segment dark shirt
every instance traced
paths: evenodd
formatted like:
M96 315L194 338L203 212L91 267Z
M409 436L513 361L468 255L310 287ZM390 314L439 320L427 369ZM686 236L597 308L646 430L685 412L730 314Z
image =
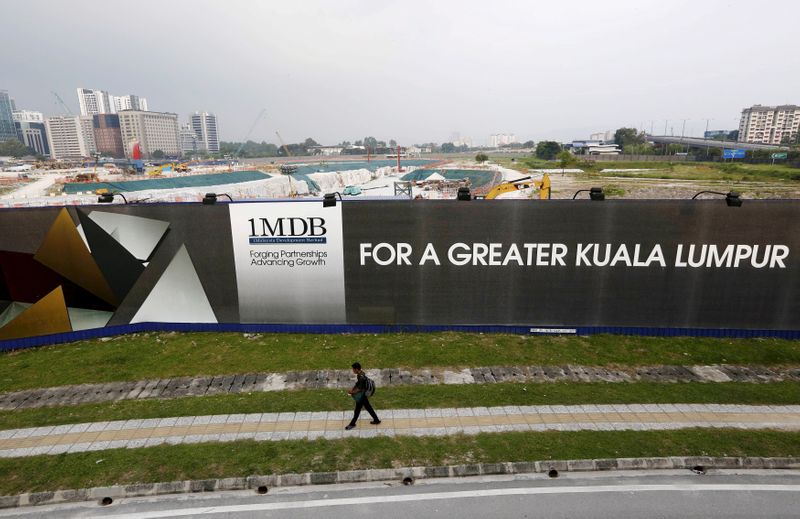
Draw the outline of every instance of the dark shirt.
M357 373L357 380L355 384L353 389L357 392L362 392L366 391L367 383L367 376L363 372Z

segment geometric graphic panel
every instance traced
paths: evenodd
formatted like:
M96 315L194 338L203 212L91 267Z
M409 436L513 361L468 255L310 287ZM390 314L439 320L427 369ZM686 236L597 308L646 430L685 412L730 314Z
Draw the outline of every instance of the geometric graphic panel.
M0 340L6 340L34 336L68 332L72 330L61 287L59 287L20 313L7 324L0 329Z
M62 287L66 304L70 306L100 310L114 310L113 306L78 286L35 260L33 254L5 251L0 251L0 284L4 283L9 295L0 299L25 303L34 303L49 293L58 286Z
M208 323L217 323L217 320L186 248L183 244L164 272L131 321L131 323L144 322Z
M107 302L115 306L120 303L81 238L66 209L62 209L34 256L36 260Z
M73 331L77 331L105 327L113 314L112 312L101 311L78 308L67 307L69 318ZM29 303L12 302L3 310L2 303L0 303L0 328L1 328L33 305Z
M134 216L98 211L92 211L88 216L107 233L113 237L136 258L141 261L147 260L169 227L169 222Z
M120 302L123 300L144 269L143 265L126 249L116 240L107 233L80 209L76 209L83 231L91 250L91 254Z

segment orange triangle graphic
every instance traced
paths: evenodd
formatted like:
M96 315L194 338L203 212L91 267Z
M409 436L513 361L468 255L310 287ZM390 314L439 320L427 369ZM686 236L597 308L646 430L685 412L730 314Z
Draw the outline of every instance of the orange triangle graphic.
M72 331L71 325L63 293L62 286L58 287L25 310L5 326L0 329L0 340L4 340L43 335L68 332Z
M120 304L82 239L67 211L64 207L54 222L34 256L34 259L105 301L115 306Z

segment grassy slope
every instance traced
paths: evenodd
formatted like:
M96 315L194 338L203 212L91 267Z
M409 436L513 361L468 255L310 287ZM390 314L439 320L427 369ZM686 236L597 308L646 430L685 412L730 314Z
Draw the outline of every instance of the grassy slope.
M267 334L249 338L237 333L163 333L121 336L109 341L95 340L7 353L0 355L0 392L31 388L179 376L215 375L232 373L322 369L347 369L356 359L366 367L467 367L501 365L553 365L574 364L608 366L719 364L800 365L800 341L760 339L663 338L599 335L589 337L451 333L417 334L337 335Z

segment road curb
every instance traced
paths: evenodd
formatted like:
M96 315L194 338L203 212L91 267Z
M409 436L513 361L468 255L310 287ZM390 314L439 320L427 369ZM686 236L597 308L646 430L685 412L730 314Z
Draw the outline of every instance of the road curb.
M411 484L418 479L514 474L527 474L538 473L556 477L561 472L584 472L618 470L687 469L702 473L709 469L800 469L800 457L712 457L698 456L694 457L614 458L574 460L549 460L522 462L483 463L445 466L415 467L271 475L216 479L196 480L109 486L45 492L28 493L12 496L0 496L0 508L5 508L91 501L110 503L113 499L174 494L240 490L254 490L259 493L266 493L270 488L279 487L386 481Z

